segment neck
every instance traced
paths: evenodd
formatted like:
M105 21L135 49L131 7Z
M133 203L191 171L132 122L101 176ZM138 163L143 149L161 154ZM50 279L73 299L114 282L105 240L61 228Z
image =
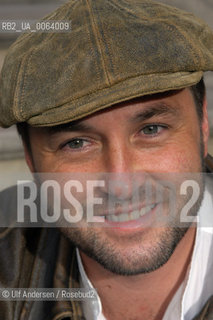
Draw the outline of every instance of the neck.
M82 260L86 273L93 285L97 290L101 300L104 314L110 320L131 319L141 319L141 315L143 314L143 319L156 320L162 319L166 309L173 296L184 279L190 262L193 249L196 230L195 228L189 228L185 235L181 240L170 258L162 267L150 273L133 276L122 276L112 273L104 268L98 263L80 251Z

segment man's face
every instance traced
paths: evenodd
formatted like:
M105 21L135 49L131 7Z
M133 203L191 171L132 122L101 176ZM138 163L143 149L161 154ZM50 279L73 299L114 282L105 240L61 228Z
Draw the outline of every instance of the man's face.
M32 171L52 173L84 173L104 176L105 173L109 173L113 180L124 178L123 184L130 179L131 174L139 177L148 175L154 184L158 182L160 173L173 173L200 172L202 168L202 157L206 156L208 133L207 115L205 109L202 123L199 122L193 98L189 89L185 89L172 94L157 96L121 104L115 107L95 114L81 120L73 125L57 128L30 128L30 136L32 155L27 154L27 159ZM141 200L146 211L146 220L142 217L128 221L106 221L107 227L90 227L85 220L79 223L77 228L61 228L63 232L83 251L111 271L120 274L135 274L154 270L164 264L170 257L174 249L187 230L172 226L168 223L162 227L158 227L151 217L160 204L164 211L168 211L168 203L147 203ZM119 188L111 190L109 195L109 189L105 188L98 194L106 199L111 197L120 199ZM178 212L188 200L188 198L183 200L179 194L176 217L178 220ZM202 190L199 199L193 213L198 210L202 199ZM139 180L138 190L142 190L145 178ZM131 197L131 192L122 197L124 202ZM119 215L123 214L120 208L114 215ZM103 212L107 217L107 206ZM146 228L143 222L146 221ZM86 201L82 197L82 202Z

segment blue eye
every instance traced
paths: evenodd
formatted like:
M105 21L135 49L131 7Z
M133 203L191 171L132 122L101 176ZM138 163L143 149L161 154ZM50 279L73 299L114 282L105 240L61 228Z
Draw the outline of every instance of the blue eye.
M165 127L164 127L160 125L148 125L144 127L141 131L144 135L156 135L160 133Z
M80 149L86 146L89 142L85 140L80 138L75 138L77 139L73 139L68 142L67 142L65 146L69 147L71 149Z

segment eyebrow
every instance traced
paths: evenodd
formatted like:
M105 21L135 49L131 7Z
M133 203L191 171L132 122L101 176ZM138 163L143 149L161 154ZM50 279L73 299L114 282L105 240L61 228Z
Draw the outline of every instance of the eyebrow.
M135 122L144 121L149 119L155 116L161 115L165 115L177 117L179 114L178 110L178 106L175 107L167 104L165 103L159 102L161 103L155 103L151 105L147 106L147 108L142 111L138 112L131 120L131 122Z
M56 126L50 127L49 126L48 131L50 134L54 134L60 132L67 132L84 131L89 131L93 129L93 127L87 124L76 121L74 122L73 122Z

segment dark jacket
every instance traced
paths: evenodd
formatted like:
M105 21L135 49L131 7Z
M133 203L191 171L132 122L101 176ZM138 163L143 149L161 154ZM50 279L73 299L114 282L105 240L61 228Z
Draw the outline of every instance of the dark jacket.
M0 288L79 288L79 271L77 266L77 262L75 248L68 239L60 233L58 229L54 228L9 228L0 228ZM58 320L67 319L77 320L84 319L82 312L81 301L18 301L4 300L0 302L0 320ZM15 188L10 188L0 193L0 216L15 209L16 205ZM194 320L213 320L213 296L206 304ZM209 156L206 160L207 171L213 171L213 161Z

